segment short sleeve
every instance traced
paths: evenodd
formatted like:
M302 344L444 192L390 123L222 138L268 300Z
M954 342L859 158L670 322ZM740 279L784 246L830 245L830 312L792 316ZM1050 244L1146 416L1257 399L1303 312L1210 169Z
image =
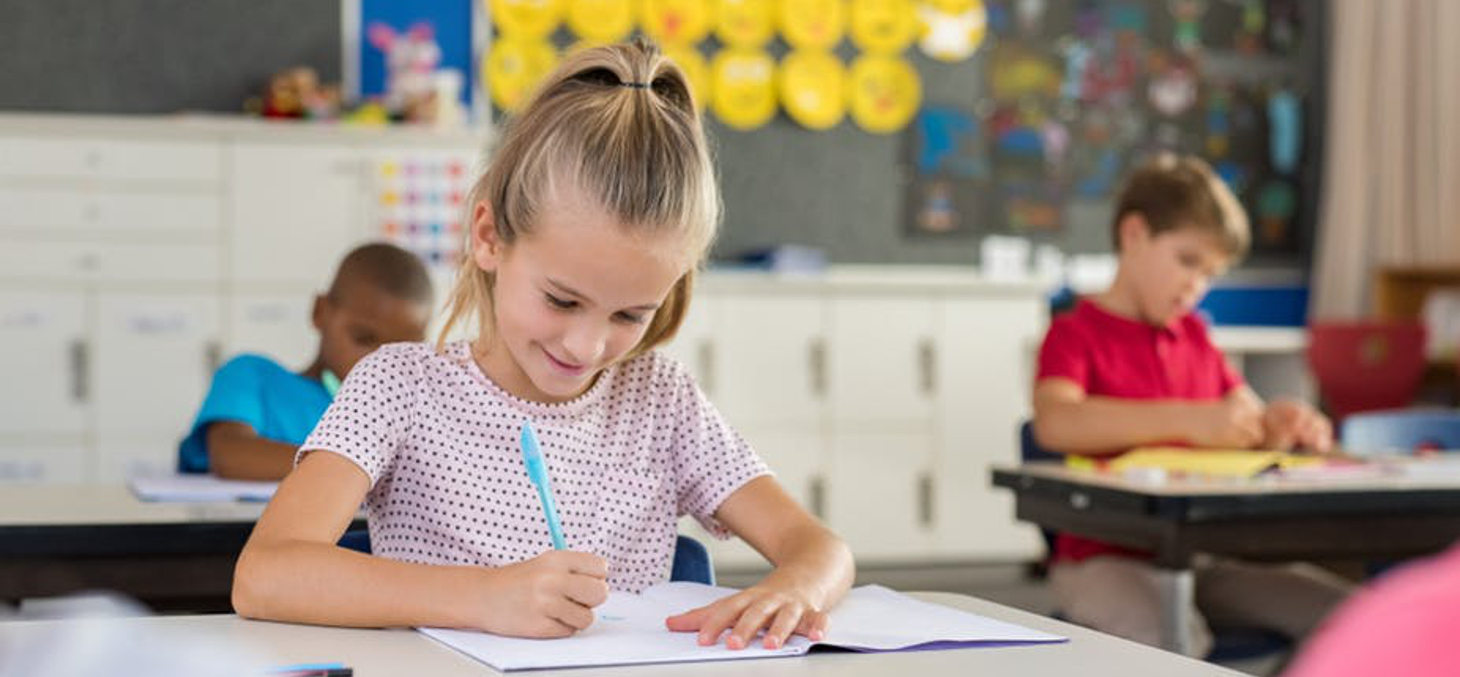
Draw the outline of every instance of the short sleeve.
M271 365L264 358L254 355L240 355L230 360L217 370L189 433L179 445L179 471L187 473L209 472L206 430L210 424L223 421L244 423L261 433L265 422L263 398L264 369Z
M733 535L713 516L725 499L754 478L770 474L770 470L738 433L734 431L682 367L675 366L676 392L674 470L677 492L677 514L693 516L711 534L722 539Z
M1193 315L1191 319L1192 329L1201 343L1201 349L1208 355L1216 367L1220 394L1223 398L1236 389L1246 385L1244 377L1232 366L1231 361L1227 357L1215 344L1211 338L1210 332L1205 322Z
M1055 319L1047 332L1040 350L1038 362L1037 381L1049 378L1064 378L1073 381L1088 391L1090 376L1090 355L1087 349L1087 343L1073 323L1064 317Z
M351 369L335 399L301 447L295 459L296 464L312 451L330 451L351 460L369 475L372 487L389 472L397 449L410 427L423 373L420 358L411 351L412 344L393 344L381 348L364 358Z

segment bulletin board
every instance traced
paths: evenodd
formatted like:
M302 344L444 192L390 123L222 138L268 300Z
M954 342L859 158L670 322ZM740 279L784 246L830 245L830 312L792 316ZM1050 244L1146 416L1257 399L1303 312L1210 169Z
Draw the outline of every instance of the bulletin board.
M1209 161L1243 203L1251 218L1255 259L1298 262L1307 258L1321 157L1322 75L1309 61L1323 30L1311 5L1289 0L1186 0L1045 2L1013 0L990 4L990 38L981 60L981 88L971 105L926 104L906 134L906 160L910 176L905 197L905 230L910 238L951 239L1006 233L1057 245L1068 252L1109 250L1112 203L1122 175L1159 150L1193 154Z

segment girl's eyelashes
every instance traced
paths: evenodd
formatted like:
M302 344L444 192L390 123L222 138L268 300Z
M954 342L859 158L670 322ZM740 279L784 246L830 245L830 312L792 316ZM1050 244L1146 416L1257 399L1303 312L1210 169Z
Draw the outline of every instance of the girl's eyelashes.
M563 299L555 296L550 293L544 293L546 299L549 304L555 308L563 310L573 309L578 305L576 301L567 299Z
M574 309L579 307L579 301L560 298L548 292L544 292L544 296L548 304L556 310L565 311ZM647 315L622 311L614 314L614 319L624 324L643 324L649 319Z

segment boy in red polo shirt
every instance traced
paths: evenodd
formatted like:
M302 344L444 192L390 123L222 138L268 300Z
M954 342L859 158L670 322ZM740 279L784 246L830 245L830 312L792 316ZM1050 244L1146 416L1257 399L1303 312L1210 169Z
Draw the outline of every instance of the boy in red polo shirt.
M1054 319L1042 345L1034 394L1034 433L1042 447L1067 454L1108 455L1141 445L1164 444L1226 448L1306 448L1322 452L1332 447L1331 425L1323 416L1305 404L1288 401L1265 405L1226 361L1193 310L1212 280L1245 254L1250 240L1247 218L1235 197L1202 160L1164 155L1131 173L1118 198L1112 231L1118 262L1117 276L1108 291L1079 301L1072 311ZM1206 557L1194 569L1196 606L1185 645L1195 657L1205 656L1212 643L1206 620L1247 627L1266 627L1297 639L1305 636L1350 589L1342 579L1310 565L1264 566ZM1159 573L1146 554L1062 533L1056 539L1049 579L1058 605L1071 621L1151 645L1161 644Z

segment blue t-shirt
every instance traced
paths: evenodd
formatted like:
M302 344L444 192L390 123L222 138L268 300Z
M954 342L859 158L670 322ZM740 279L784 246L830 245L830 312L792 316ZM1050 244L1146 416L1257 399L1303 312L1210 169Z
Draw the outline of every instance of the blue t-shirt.
M331 403L332 397L321 382L293 373L267 357L244 353L230 360L218 369L189 434L179 445L178 470L184 473L205 473L210 469L205 430L209 424L221 421L234 421L248 424L263 438L296 445L302 444Z

